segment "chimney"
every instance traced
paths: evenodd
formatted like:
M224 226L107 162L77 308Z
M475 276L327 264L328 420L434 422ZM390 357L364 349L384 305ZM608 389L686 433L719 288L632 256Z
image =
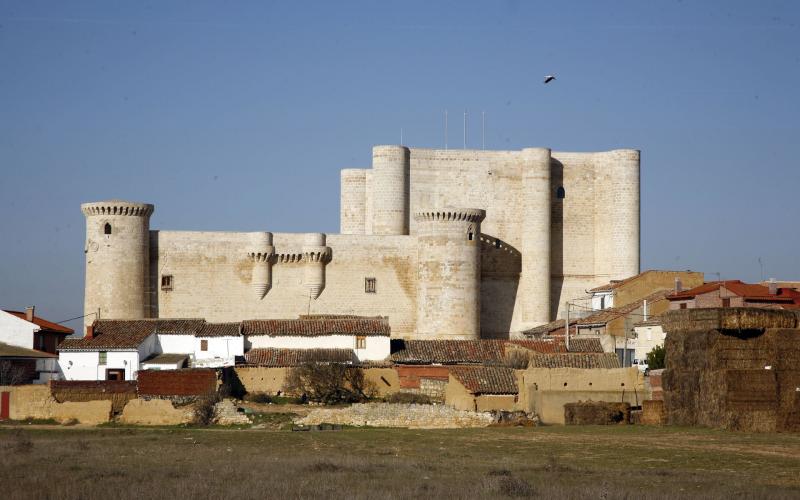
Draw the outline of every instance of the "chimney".
M86 326L86 331L84 337L84 338L89 339L93 338L94 334L94 327L93 325L90 325Z
M25 308L25 317L28 322L32 322L34 318L34 316L35 306L30 306Z
M682 290L682 282L680 278L675 278L675 293L680 293Z
M771 295L776 295L777 293L777 283L775 279L776 278L770 278L769 282L768 283L768 293Z

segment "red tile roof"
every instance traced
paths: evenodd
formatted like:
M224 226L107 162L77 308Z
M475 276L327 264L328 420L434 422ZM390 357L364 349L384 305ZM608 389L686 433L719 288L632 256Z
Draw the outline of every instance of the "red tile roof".
M93 323L93 335L90 339L85 337L77 338L66 338L56 349L60 351L73 350L100 350L105 349L110 350L119 349L128 350L137 348L146 338L155 333L160 334L175 334L194 335L203 328L205 321L201 319L140 319L138 320L98 320Z
M40 327L41 329L69 335L73 334L74 330L68 327L44 319L34 315L32 323L33 323ZM23 320L27 320L26 312L7 310L4 311L15 316Z
M563 337L532 340L403 340L393 341L393 352L391 356L392 361L402 364L481 364L498 362L504 360L509 347L516 346L543 354L562 353L567 353ZM586 339L570 346L572 351L603 352L598 339Z
M270 348L256 348L245 353L245 360L248 365L267 367L291 367L300 365L306 363L338 363L357 364L357 358L353 350L349 349L292 349Z
M336 318L326 317L322 319L309 317L308 319L251 320L242 322L242 331L244 335L297 336L352 335L365 336L390 336L390 327L387 318L381 317Z
M709 282L694 288L671 294L666 298L669 300L685 300L695 298L696 296L716 291L723 287L737 296L742 297L748 301L784 303L789 304L800 304L800 292L791 288L777 288L777 294L769 294L769 286L745 283L739 280L728 280L724 281L719 281Z
M652 270L646 270L636 275L620 280L611 280L610 282L600 286L590 289L589 292L596 292L611 291L625 284L629 283L646 275L653 272L664 272L666 271Z
M626 316L642 306L645 300L650 304L663 299L672 291L668 290L660 290L647 296L642 299L620 307L610 308L598 311L583 318L577 320L577 325L604 325L617 318Z
M612 353L567 353L565 354L555 354L549 355L535 354L530 357L529 368L576 368L587 369L610 368L620 368L619 360L616 354Z
M229 323L205 323L202 327L200 331L196 333L196 337L211 337L234 336L240 336L241 324L240 322L231 322Z
M518 387L513 369L502 367L474 366L455 366L450 368L450 374L470 392L475 395L484 394L518 394Z

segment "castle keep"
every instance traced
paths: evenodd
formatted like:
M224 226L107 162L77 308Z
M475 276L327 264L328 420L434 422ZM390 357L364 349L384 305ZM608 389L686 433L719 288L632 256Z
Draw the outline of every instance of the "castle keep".
M560 316L564 301L582 295L589 289L639 272L639 151L626 149L595 153L562 153L539 147L514 151L435 150L376 145L371 169L346 169L341 171L341 234L249 232L201 232L150 230L149 222L154 205L114 200L81 205L87 220L85 312L106 319L169 318L202 318L214 322L285 318L308 314L346 314L388 317L393 337L427 339L503 338Z

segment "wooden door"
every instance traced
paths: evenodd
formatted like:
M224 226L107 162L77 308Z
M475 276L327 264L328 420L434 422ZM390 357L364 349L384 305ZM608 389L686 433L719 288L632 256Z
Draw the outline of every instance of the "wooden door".
M10 418L10 392L5 392L0 393L0 420L6 420Z
M125 373L124 369L106 369L106 380L110 380L119 381L125 380Z

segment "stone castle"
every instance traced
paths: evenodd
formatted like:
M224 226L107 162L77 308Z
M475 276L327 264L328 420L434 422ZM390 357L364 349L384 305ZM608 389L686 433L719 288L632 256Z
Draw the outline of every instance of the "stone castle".
M215 322L294 317L307 314L345 314L389 317L393 337L424 339L507 338L561 316L564 302L612 279L623 279L639 272L640 194L639 186L640 152L628 149L594 153L565 153L537 147L516 151L438 150L376 145L371 168L341 170L341 234L249 232L202 232L151 230L148 224L154 205L114 200L81 205L87 220L85 310L89 324L97 312L104 319L200 317Z

